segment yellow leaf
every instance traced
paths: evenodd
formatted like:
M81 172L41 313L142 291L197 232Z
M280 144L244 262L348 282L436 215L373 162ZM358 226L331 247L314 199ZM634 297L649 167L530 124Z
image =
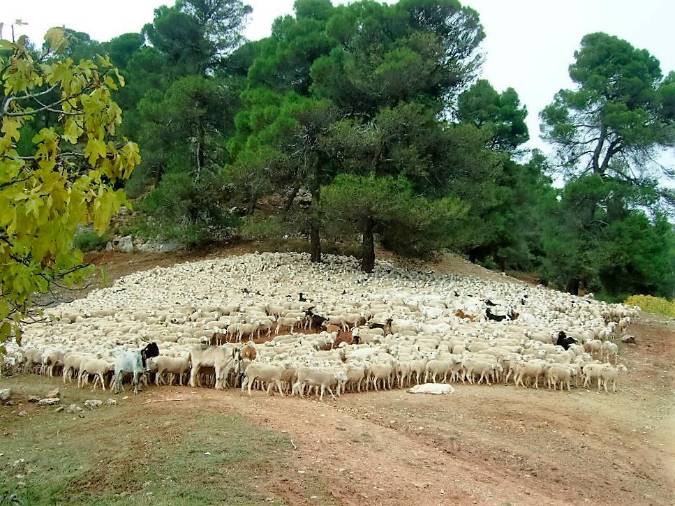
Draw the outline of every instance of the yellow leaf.
M66 48L68 43L66 37L64 28L60 27L53 27L48 30L45 35L44 39L48 47L54 51L59 52Z
M95 138L90 138L86 145L84 153L88 158L89 164L93 167L96 163L99 158L105 158L107 154L107 148L105 142L99 139Z

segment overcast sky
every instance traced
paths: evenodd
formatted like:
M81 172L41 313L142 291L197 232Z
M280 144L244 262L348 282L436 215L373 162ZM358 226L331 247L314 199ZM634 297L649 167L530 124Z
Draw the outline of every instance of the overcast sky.
M554 1L536 0L460 0L478 11L487 35L482 47L486 57L482 75L500 91L512 85L528 108L531 146L542 146L539 137L538 114L560 88L570 86L567 69L583 35L591 32L602 31L624 38L637 47L647 49L660 60L664 74L675 69L674 0L574 0ZM152 20L154 7L171 2L157 0L51 0L26 0L20 1L0 0L0 21L5 23L4 38L9 36L7 25L19 18L30 24L17 29L38 42L48 27L62 25L90 34L95 40L104 41L122 33L139 31L144 24ZM278 16L292 12L293 0L247 0L254 9L246 33L248 39L258 39L269 34L272 22ZM349 3L345 0L334 0L334 4Z

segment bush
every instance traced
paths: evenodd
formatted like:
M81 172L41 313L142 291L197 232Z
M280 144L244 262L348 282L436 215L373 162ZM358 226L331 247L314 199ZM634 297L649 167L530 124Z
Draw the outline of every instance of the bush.
M227 237L229 228L236 225L238 220L227 208L227 193L219 176L213 173L205 172L196 180L192 175L184 172L169 172L164 175L159 185L143 199L138 208L146 214L148 218L145 223L139 223L138 226L143 236L173 240L189 247L201 246L213 242L218 242Z
M664 298L647 295L633 295L626 299L625 304L629 305L638 306L642 310L646 312L663 315L670 317L675 317L675 300L668 300Z
M83 229L78 231L74 237L73 242L74 246L81 251L86 252L103 249L106 245L109 239L106 235L100 236L90 229Z
M270 241L281 240L291 233L288 226L280 216L270 215L272 216L265 216L261 214L256 214L243 218L239 232L243 240L263 240Z

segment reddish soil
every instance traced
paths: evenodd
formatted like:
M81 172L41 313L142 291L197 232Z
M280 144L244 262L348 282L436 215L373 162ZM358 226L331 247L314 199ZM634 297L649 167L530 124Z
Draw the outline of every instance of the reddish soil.
M483 386L455 385L456 391L448 396L415 396L400 390L376 393L348 394L333 402L271 396L256 391L251 398L235 390L220 392L208 389L170 388L151 389L153 409L175 414L177 410L196 417L202 409L241 413L260 426L284 433L296 447L289 459L281 459L273 475L262 482L266 490L292 504L318 504L310 495L314 487L322 487L321 504L331 499L338 504L398 504L402 505L469 504L540 504L675 505L675 322L644 316L628 330L637 337L637 345L621 345L620 358L630 371L621 378L617 393L599 393L578 388L569 393L517 388L511 385ZM181 255L130 255L126 263L120 261L120 254L103 254L92 259L97 263L114 261L107 267L112 278L128 272L192 259ZM138 409L147 409L138 398Z

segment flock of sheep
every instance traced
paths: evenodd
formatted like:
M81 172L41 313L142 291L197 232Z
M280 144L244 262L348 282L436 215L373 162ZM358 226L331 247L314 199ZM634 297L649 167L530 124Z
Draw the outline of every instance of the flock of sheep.
M397 268L386 262L378 262L373 274L360 273L355 258L327 256L323 264L311 264L307 255L290 253L264 253L182 264L131 274L76 301L46 310L41 321L25 325L22 347L10 346L5 360L23 370L63 376L64 382L77 377L78 384L122 389L129 376L136 391L141 381L202 386L254 388L301 396L313 392L318 395L397 388L431 382L510 383L524 387L570 388L578 386L616 389L616 379L623 366L618 363L618 347L613 341L629 324L637 309L608 304L510 280L493 281Z

